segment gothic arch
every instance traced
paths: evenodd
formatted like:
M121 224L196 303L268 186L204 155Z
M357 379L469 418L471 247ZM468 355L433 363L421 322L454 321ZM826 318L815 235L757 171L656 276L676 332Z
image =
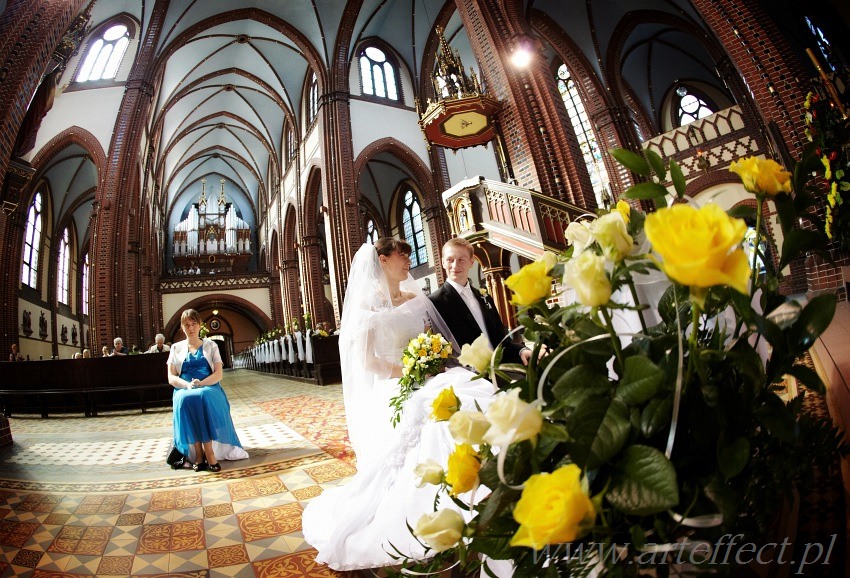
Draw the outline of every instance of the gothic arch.
M240 313L253 322L262 333L274 327L273 321L253 303L241 297L223 293L215 293L201 296L188 301L177 310L165 324L163 333L167 336L175 336L180 328L180 319L183 310L190 308L195 309L226 306Z
M387 137L378 140L365 147L358 156L354 164L354 173L359 174L370 160L381 153L388 152L402 162L415 179L422 197L425 207L443 203L436 191L430 170L415 152L402 142L392 137ZM362 196L358 188L358 197Z
M87 151L98 172L98 188L101 186L106 168L106 155L97 138L87 130L75 125L64 130L58 134L42 147L40 151L34 156L31 164L36 170L38 174L63 150L72 144L76 144ZM31 182L37 182L36 178ZM33 194L30 189L29 194Z

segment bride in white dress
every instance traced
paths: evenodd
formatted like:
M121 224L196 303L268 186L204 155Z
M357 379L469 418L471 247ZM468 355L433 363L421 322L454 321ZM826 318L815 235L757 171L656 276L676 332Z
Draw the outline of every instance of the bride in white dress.
M452 385L465 410L486 409L496 389L488 380L472 379L475 374L461 367L453 367L431 378L406 402L400 423L392 428L389 401L398 391L402 352L410 340L427 328L453 341L442 319L409 275L410 245L396 239L381 239L374 245L364 245L356 254L352 263L341 322L340 343L344 400L350 440L357 457L357 474L343 486L327 490L308 504L303 514L302 523L304 539L318 550L317 561L337 570L350 570L398 564L398 550L409 559L422 559L425 555L423 547L409 531L423 514L433 512L438 487L431 484L417 489L413 468L431 458L444 466L455 445L445 422L434 422L430 417L433 399L444 389ZM441 496L440 508L457 508L447 496Z

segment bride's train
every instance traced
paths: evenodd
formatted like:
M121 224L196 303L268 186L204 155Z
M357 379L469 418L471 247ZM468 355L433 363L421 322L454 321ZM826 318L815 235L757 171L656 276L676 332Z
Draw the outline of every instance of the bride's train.
M393 435L386 440L386 446L375 452L375 458L359 466L357 474L344 485L327 490L309 503L303 514L303 533L306 540L318 550L317 562L326 564L336 570L350 570L395 565L402 556L408 559L422 559L425 555L424 549L408 529L409 524L412 528L422 515L434 511L434 502L440 487L429 484L417 489L414 468L430 458L445 466L449 455L456 445L445 422L434 422L431 418L432 401L443 389L452 386L464 410L486 409L496 390L488 380L473 378L474 374L463 368L453 368L430 379L406 403L402 418ZM461 510L444 493L440 498L440 506ZM484 496L480 489L476 497Z

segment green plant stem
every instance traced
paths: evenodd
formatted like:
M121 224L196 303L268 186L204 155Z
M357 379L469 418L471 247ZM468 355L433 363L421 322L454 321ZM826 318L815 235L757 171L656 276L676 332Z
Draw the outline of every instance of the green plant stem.
M638 307L640 305L639 300L634 283L633 279L630 273L626 275L627 284L630 290L635 306ZM637 311L640 321L643 333L647 333L648 328L647 327L645 319L643 315L643 309L638 308Z
M625 367L623 357L620 341L618 336L613 326L610 314L606 307L600 307L599 309L603 316L608 332L611 337L613 348L620 367L620 371L623 371Z
M689 353L688 364L685 380L682 386L682 391L685 391L692 378L696 363L695 359L697 354L697 347L698 327L700 312L699 306L692 300L691 303L692 315L691 324L692 328L688 341L688 349Z
M755 240L753 249L752 266L752 278L751 297L755 292L757 287L758 275L757 263L761 236L761 226L763 215L764 196L756 194L757 204L757 213L755 231Z

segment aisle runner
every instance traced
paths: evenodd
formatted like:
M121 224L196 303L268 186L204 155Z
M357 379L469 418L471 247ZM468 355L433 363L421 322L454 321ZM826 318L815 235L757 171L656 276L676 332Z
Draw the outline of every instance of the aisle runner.
M265 411L285 423L295 431L320 447L329 454L352 465L356 465L354 453L349 443L343 402L304 395L273 400L257 404Z

